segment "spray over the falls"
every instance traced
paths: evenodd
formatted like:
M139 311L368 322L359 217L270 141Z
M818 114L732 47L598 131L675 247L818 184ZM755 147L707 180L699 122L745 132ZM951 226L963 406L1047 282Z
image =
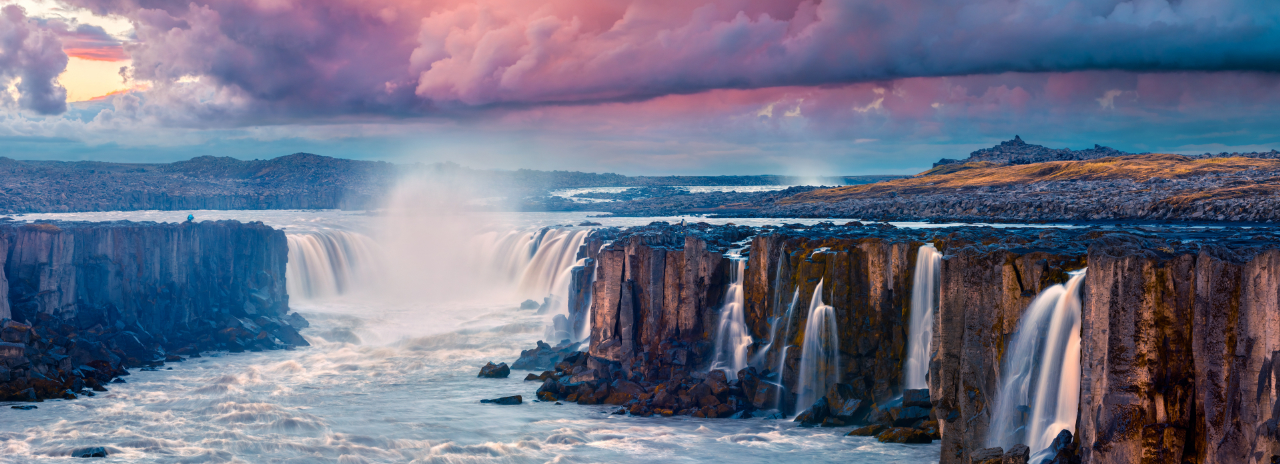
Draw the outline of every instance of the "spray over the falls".
M1018 442L1027 445L1033 457L1047 449L1060 431L1075 429L1079 403L1081 329L1081 308L1080 289L1084 282L1085 270L1080 270L1064 285L1055 285L1045 289L1036 297L1023 315L1017 332L1006 351L1001 387L987 440L988 446L997 446L1007 449Z
M744 311L744 295L743 284L747 260L741 256L739 252L735 251L729 254L730 264L731 282L726 291L725 303L721 311L715 338L715 350L711 370L724 370L729 377L734 376L747 365L748 351L753 341L747 329Z
M797 379L797 397L796 410L800 411L808 408L827 393L839 380L839 341L835 309L831 306L824 304L822 299L823 283L820 279L815 289L809 310L801 353L799 375Z
M905 371L905 389L919 389L928 388L927 375L929 370L930 346L933 335L934 314L937 310L939 301L939 287L941 279L941 255L933 245L924 245L919 248L917 257L912 292L907 361Z

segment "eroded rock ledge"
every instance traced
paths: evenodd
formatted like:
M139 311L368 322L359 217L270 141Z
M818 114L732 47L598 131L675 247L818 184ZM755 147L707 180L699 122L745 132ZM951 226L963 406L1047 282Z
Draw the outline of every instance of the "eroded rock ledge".
M0 308L0 400L31 401L49 398L71 398L87 390L101 390L105 384L133 367L153 367L211 350L255 351L308 345L296 331L307 324L297 313L289 314L284 282L288 248L283 232L258 223L227 221L175 224L121 222L106 223L42 222L27 224L0 221Z
M960 227L932 229L904 229L856 224L765 228L657 224L624 230L604 229L588 240L581 254L594 262L595 280L576 279L575 295L589 294L591 321L591 338L582 355L559 353L552 371L531 374L541 399L620 405L619 413L727 417L789 417L795 412L799 356L809 305L818 282L824 281L824 301L835 308L839 340L839 383L824 396L827 417L813 425L851 426L877 423L929 432L931 418L939 422L943 463L965 463L997 453L985 443L1000 379L1004 353L1028 304L1044 288L1067 281L1069 272L1089 267L1083 292L1081 403L1074 432L1054 442L1062 462L1268 462L1280 452L1277 397L1280 369L1272 360L1280 353L1280 228L1197 229L1160 227L1053 229ZM927 418L903 409L903 373L915 258L920 246L928 242L944 254L931 354ZM729 273L726 250L750 236L744 286L745 320L753 340L749 350L750 368L724 376L708 372ZM794 298L798 310L784 318ZM1005 458L1026 451L1006 450Z

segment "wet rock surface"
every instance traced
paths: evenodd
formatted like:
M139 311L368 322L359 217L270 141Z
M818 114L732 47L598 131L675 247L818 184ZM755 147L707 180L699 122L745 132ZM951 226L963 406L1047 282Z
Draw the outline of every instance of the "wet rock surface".
M283 233L260 224L223 221L181 224L44 222L31 224L0 223L0 263L4 272L0 279L0 354L0 401L28 401L85 396L107 391L106 384L121 381L128 368L153 368L207 351L260 351L308 345L292 324L305 320L289 311L284 279L287 246Z
M478 377L485 378L507 378L510 373L510 367L505 363L496 364L489 362L479 370Z
M592 340L584 353L566 355L550 371L528 374L540 400L617 405L634 415L717 417L792 417L807 426L848 427L854 436L874 436L898 443L942 439L942 463L1030 461L1026 446L987 452L985 445L1007 344L1028 304L1045 288L1068 281L1069 273L1089 267L1081 297L1083 308L1081 402L1078 422L1047 450L1051 462L1240 462L1245 458L1268 462L1278 449L1275 362L1280 327L1280 229L1266 227L1209 229L1156 226L1053 229L966 227L907 229L857 223L758 228L656 223L641 228L599 230L613 242L599 249L591 294ZM927 390L903 389L902 372L915 251L927 242L944 254ZM819 280L824 281L824 301L835 308L840 344L838 380L814 405L795 405L807 310L788 312L789 307L807 308ZM726 286L726 250L741 246L748 259L744 279L745 321L750 333L749 367L736 373L709 371L715 328Z

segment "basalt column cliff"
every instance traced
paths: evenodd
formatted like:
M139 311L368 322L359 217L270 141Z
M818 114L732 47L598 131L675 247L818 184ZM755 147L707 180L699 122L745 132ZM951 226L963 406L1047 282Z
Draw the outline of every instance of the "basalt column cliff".
M0 389L0 399L31 400L54 397L72 397L86 387L100 388L100 384L124 373L123 367L146 367L211 350L261 350L308 344L296 331L306 322L289 311L284 278L288 249L284 234L260 223L221 221L183 224L42 222L30 224L0 223L0 295Z
M792 418L806 425L853 428L852 434L908 443L941 439L943 463L995 462L1176 463L1270 462L1280 451L1280 403L1276 402L1280 368L1272 361L1280 352L1280 229L995 229L989 228L903 229L855 224L757 229L731 226L653 226L595 232L581 251L594 265L594 282L583 277L571 295L590 294L589 318L578 316L575 324L591 326L587 353L566 356L550 371L528 376L541 382L540 398L620 405L619 414ZM911 331L912 286L929 280L915 279L917 257L926 244L942 254L935 304L929 305L928 390L908 390L904 374ZM727 346L717 327L732 327L733 278L738 255L747 256L741 280L746 367L735 372L710 367ZM1037 308L1047 308L1055 325L1038 322ZM1048 348L1057 336L1065 337L1059 351ZM1016 342L1032 348L1010 354Z

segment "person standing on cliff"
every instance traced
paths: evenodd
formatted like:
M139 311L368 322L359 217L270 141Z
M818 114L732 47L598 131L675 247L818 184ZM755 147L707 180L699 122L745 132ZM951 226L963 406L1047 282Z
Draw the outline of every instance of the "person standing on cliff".
M190 223L194 221L194 216L193 214L189 214L186 222Z

